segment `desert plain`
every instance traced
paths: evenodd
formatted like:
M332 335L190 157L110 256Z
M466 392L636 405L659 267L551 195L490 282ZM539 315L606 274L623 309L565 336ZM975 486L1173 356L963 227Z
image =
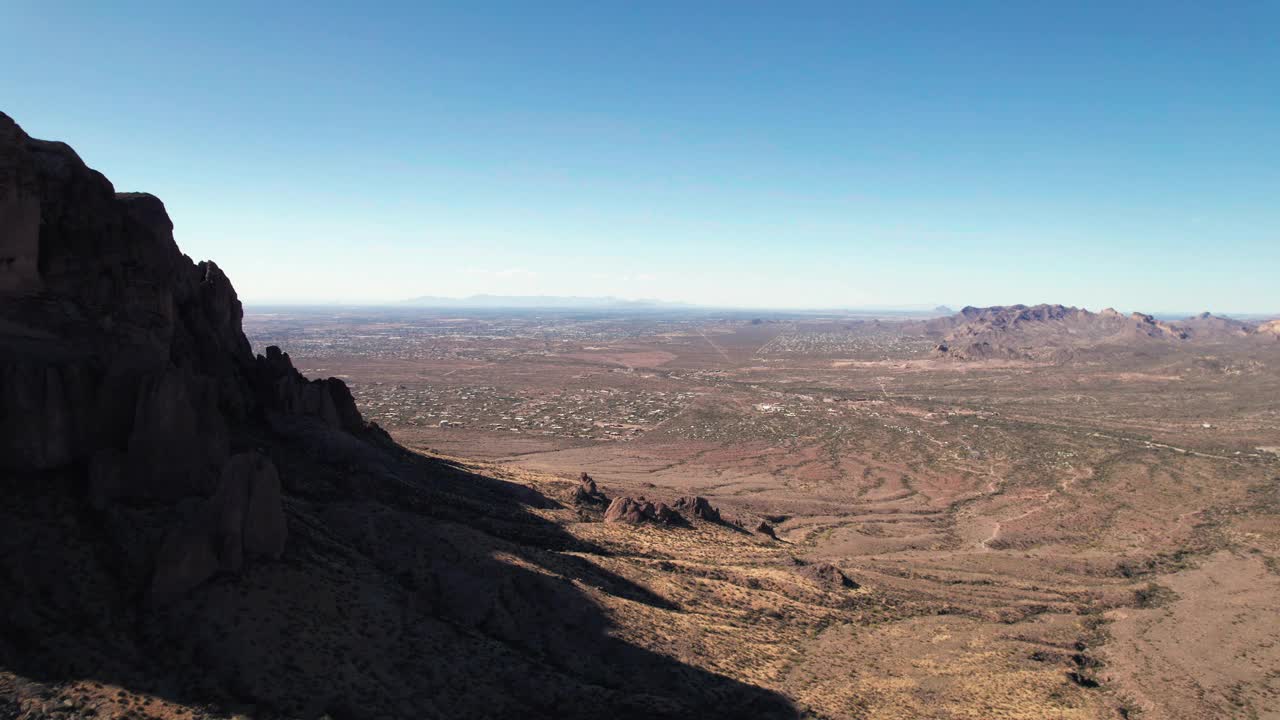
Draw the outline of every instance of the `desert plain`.
M1208 315L1192 319L1173 339L1151 318L1137 320L1142 334L1078 334L1102 320L1031 312L975 328L965 314L949 320L853 313L249 308L243 325L255 349L280 345L305 376L343 378L364 415L409 449L472 473L524 484L557 501L532 511L595 550L566 552L661 599L648 601L584 584L618 638L691 666L780 694L809 716L838 718L1280 718L1280 344L1276 336ZM676 525L601 522L603 508L572 501L583 472L605 495L668 502L686 496L705 496L724 520ZM966 333L982 335L982 351L959 356L945 346Z

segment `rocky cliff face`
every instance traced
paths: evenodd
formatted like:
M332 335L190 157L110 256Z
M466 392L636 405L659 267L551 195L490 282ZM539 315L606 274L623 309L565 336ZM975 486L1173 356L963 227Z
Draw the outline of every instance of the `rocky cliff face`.
M789 703L769 694L612 638L607 617L577 587L603 588L637 602L663 602L567 551L602 553L529 511L555 504L527 487L479 476L406 452L362 418L339 380L308 381L276 347L255 358L241 330L242 308L228 279L213 262L194 263L178 250L164 205L150 194L119 193L65 144L32 139L7 116L0 114L0 494L0 717L138 717L143 696L157 716L302 718L457 717L666 717L793 716Z
M130 476L119 491L146 497L176 497L209 490L230 450L230 427L270 411L313 414L342 429L359 433L364 425L340 380L307 383L277 350L254 359L241 328L242 308L227 277L213 262L194 263L179 251L163 204L150 194L116 193L107 178L88 168L68 145L30 139L9 117L0 114L0 214L5 226L0 242L0 325L6 348L2 372L5 431L0 437L0 466L15 470L45 470L121 452Z
M88 493L98 509L110 512L118 501L168 503L215 495L207 514L224 518L174 516L173 534L207 523L211 540L221 546L216 564L198 553L175 556L171 539L157 569L157 589L167 596L199 584L220 568L240 566L239 524L246 522L245 533L272 535L268 554L280 554L279 484L269 458L236 453L253 446L243 435L249 427L268 425L280 416L310 416L334 429L359 435L368 432L341 380L307 381L292 368L287 356L274 347L255 359L241 328L242 308L227 277L213 262L194 263L177 249L171 222L161 201L148 194L116 193L108 179L88 168L68 145L29 138L9 117L0 114L0 341L0 468L10 473L85 472ZM166 562L183 562L181 583Z

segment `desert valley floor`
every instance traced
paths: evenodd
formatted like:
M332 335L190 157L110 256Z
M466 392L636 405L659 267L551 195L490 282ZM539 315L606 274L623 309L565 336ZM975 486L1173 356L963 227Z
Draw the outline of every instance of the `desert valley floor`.
M1044 356L1006 352L948 358L924 321L886 317L665 313L249 309L244 328L256 350L279 344L305 376L345 379L363 413L405 446L472 471L525 484L558 501L533 511L599 550L575 557L645 589L648 600L582 587L605 611L617 637L683 663L779 693L811 716L839 718L1280 718L1280 351L1276 335L1240 337L1203 330L1186 342L1105 343ZM728 521L675 527L602 523L599 508L575 506L570 497L585 471L605 494L671 502L688 494L705 496Z

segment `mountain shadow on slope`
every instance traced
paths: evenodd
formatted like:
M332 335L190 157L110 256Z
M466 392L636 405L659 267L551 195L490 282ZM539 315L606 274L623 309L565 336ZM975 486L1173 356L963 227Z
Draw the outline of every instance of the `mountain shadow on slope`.
M670 602L588 560L606 553L534 512L555 502L528 488L409 453L361 416L341 380L306 380L277 348L254 357L241 330L242 309L231 284L214 263L194 263L177 249L164 205L148 194L120 194L64 144L34 140L0 113L0 466L0 675L0 713L18 717L146 715L144 706L117 712L91 689L140 694L187 706L193 716L250 715L263 718L508 717L795 717L796 711L783 696L688 665L623 640L586 588L638 604L678 611ZM78 695L51 711L49 701L71 686Z

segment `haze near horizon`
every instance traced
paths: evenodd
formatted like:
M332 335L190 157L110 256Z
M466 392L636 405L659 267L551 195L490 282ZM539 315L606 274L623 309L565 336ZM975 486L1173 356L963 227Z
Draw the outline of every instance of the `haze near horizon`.
M1280 268L1280 105L1280 50L1273 38L1280 7L1264 4L1205 7L1130 4L1123 8L807 4L785 8L748 5L462 5L325 9L283 3L268 9L233 3L214 8L11 4L0 27L0 58L17 71L0 76L4 108L35 136L67 140L93 168L109 169L118 190L150 191L165 200L181 246L196 259L216 258L248 302L395 302L419 296L522 295L646 297L705 305L790 308L1058 303L1139 310L1280 311L1274 269Z

